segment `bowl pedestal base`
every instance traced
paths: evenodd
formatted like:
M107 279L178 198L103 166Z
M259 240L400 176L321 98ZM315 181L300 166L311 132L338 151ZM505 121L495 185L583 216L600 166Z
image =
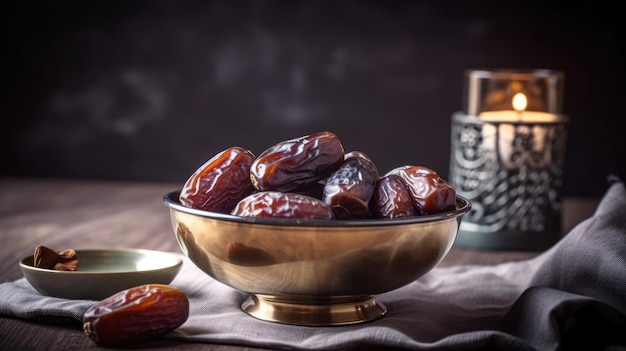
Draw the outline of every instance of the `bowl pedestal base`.
M325 299L304 297L262 295L253 293L242 305L243 311L256 318L262 320L286 324L309 326L331 326L355 324L375 320L384 316L387 312L386 307L375 300L373 296L356 296L330 297Z

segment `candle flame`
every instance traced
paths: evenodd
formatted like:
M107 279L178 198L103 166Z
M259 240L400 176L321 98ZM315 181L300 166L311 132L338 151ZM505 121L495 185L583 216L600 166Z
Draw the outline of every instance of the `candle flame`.
M522 111L526 109L527 105L527 100L526 96L522 93L519 93L515 94L512 100L512 104L514 109L517 111Z

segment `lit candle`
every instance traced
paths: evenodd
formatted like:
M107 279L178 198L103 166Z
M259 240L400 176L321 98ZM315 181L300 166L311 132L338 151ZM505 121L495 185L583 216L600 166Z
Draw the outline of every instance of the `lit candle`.
M522 93L518 93L513 96L511 103L513 110L486 111L479 114L480 119L487 122L500 122L501 124L493 126L486 126L485 132L486 140L497 140L500 151L503 156L502 161L504 167L510 169L514 169L519 167L518 162L521 161L510 157L514 152L515 146L514 140L516 133L516 123L530 125L518 126L525 134L530 132L534 135L533 139L532 150L544 156L547 154L543 151L546 146L544 142L546 131L545 126L537 125L533 125L533 123L547 123L556 122L558 119L556 115L551 113L535 111L527 111L527 97ZM499 131L499 138L494 134L496 127ZM550 161L542 158L539 162L544 163Z
M523 122L532 123L553 122L557 122L557 116L551 113L535 111L526 111L527 103L527 97L522 93L516 93L512 99L512 110L487 111L479 113L479 118L484 121L493 122Z

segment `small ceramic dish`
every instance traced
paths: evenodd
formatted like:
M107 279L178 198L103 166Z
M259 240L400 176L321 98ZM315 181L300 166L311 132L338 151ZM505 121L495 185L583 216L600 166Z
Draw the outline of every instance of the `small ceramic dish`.
M43 295L72 299L101 300L125 289L145 284L169 284L180 271L182 264L182 257L175 254L157 251L138 249L95 249L91 250L76 250L79 260L78 269L74 271L61 271L33 267L33 255L23 258L19 263L20 268L28 282Z

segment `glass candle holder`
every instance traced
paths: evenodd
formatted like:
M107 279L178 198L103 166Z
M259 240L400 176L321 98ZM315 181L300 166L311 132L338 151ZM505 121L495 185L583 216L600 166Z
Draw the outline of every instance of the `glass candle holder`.
M457 193L472 201L472 210L465 215L455 244L475 248L510 250L542 250L551 246L561 238L561 216L562 176L567 135L567 117L562 114L563 74L557 71L543 70L527 70L519 71L500 69L496 70L466 70L464 110L452 114L450 171L449 180L456 187Z

